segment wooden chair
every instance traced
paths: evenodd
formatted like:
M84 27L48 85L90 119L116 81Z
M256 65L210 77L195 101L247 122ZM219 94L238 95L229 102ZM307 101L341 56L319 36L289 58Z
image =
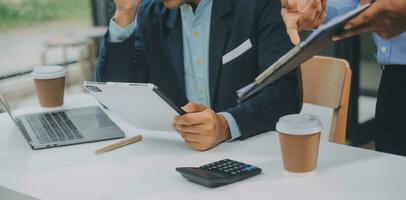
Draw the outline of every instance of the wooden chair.
M347 117L352 73L349 64L346 60L334 58L318 56L315 56L301 66L302 74L304 103L327 107L333 109L333 114L329 136L329 141L340 144L345 144L346 139Z

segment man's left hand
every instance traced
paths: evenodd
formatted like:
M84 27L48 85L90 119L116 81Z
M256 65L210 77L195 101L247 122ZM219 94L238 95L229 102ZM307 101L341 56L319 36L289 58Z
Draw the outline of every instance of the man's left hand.
M231 138L229 129L228 124L224 116L217 114L210 108L200 104L190 103L185 106L181 108L187 112L187 114L180 116L176 117L172 126L184 138L185 142L195 150L202 151L210 149Z
M406 0L376 0L368 9L352 20L347 23L345 27L346 31L342 35L334 37L333 40L335 41L350 37L361 33L368 32L375 32L380 36L385 39L390 39L399 35L406 31ZM361 5L369 2L369 0L361 0Z

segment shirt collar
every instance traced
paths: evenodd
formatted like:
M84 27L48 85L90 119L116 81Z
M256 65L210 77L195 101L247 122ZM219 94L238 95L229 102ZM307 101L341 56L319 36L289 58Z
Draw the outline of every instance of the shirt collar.
M195 12L193 12L193 9L191 5L185 3L182 5L180 7L182 14L192 15L197 17L205 14L204 12L208 10L213 4L213 0L201 0Z

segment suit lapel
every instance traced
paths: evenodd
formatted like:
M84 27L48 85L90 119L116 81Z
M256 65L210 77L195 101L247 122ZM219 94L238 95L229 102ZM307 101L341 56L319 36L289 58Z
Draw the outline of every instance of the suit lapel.
M231 19L230 15L231 9L230 0L219 1L215 0L213 2L213 7L211 21L210 41L209 48L209 75L210 93L210 97L212 104L215 104L214 100L217 89L218 80L222 65L222 57L226 48L230 31L230 23Z
M170 54L177 77L179 85L181 89L182 94L185 94L185 87L184 72L183 43L182 24L179 9L175 9L170 11L167 21L166 26L167 27L169 32L166 38L169 54Z

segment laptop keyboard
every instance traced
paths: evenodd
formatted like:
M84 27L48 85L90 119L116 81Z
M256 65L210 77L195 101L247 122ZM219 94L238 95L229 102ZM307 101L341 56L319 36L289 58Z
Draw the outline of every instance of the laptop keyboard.
M34 131L36 137L41 144L55 142L59 142L75 140L84 138L83 136L73 123L67 116L65 112L56 112L54 113L48 113L37 116L28 117L28 121L32 127Z

